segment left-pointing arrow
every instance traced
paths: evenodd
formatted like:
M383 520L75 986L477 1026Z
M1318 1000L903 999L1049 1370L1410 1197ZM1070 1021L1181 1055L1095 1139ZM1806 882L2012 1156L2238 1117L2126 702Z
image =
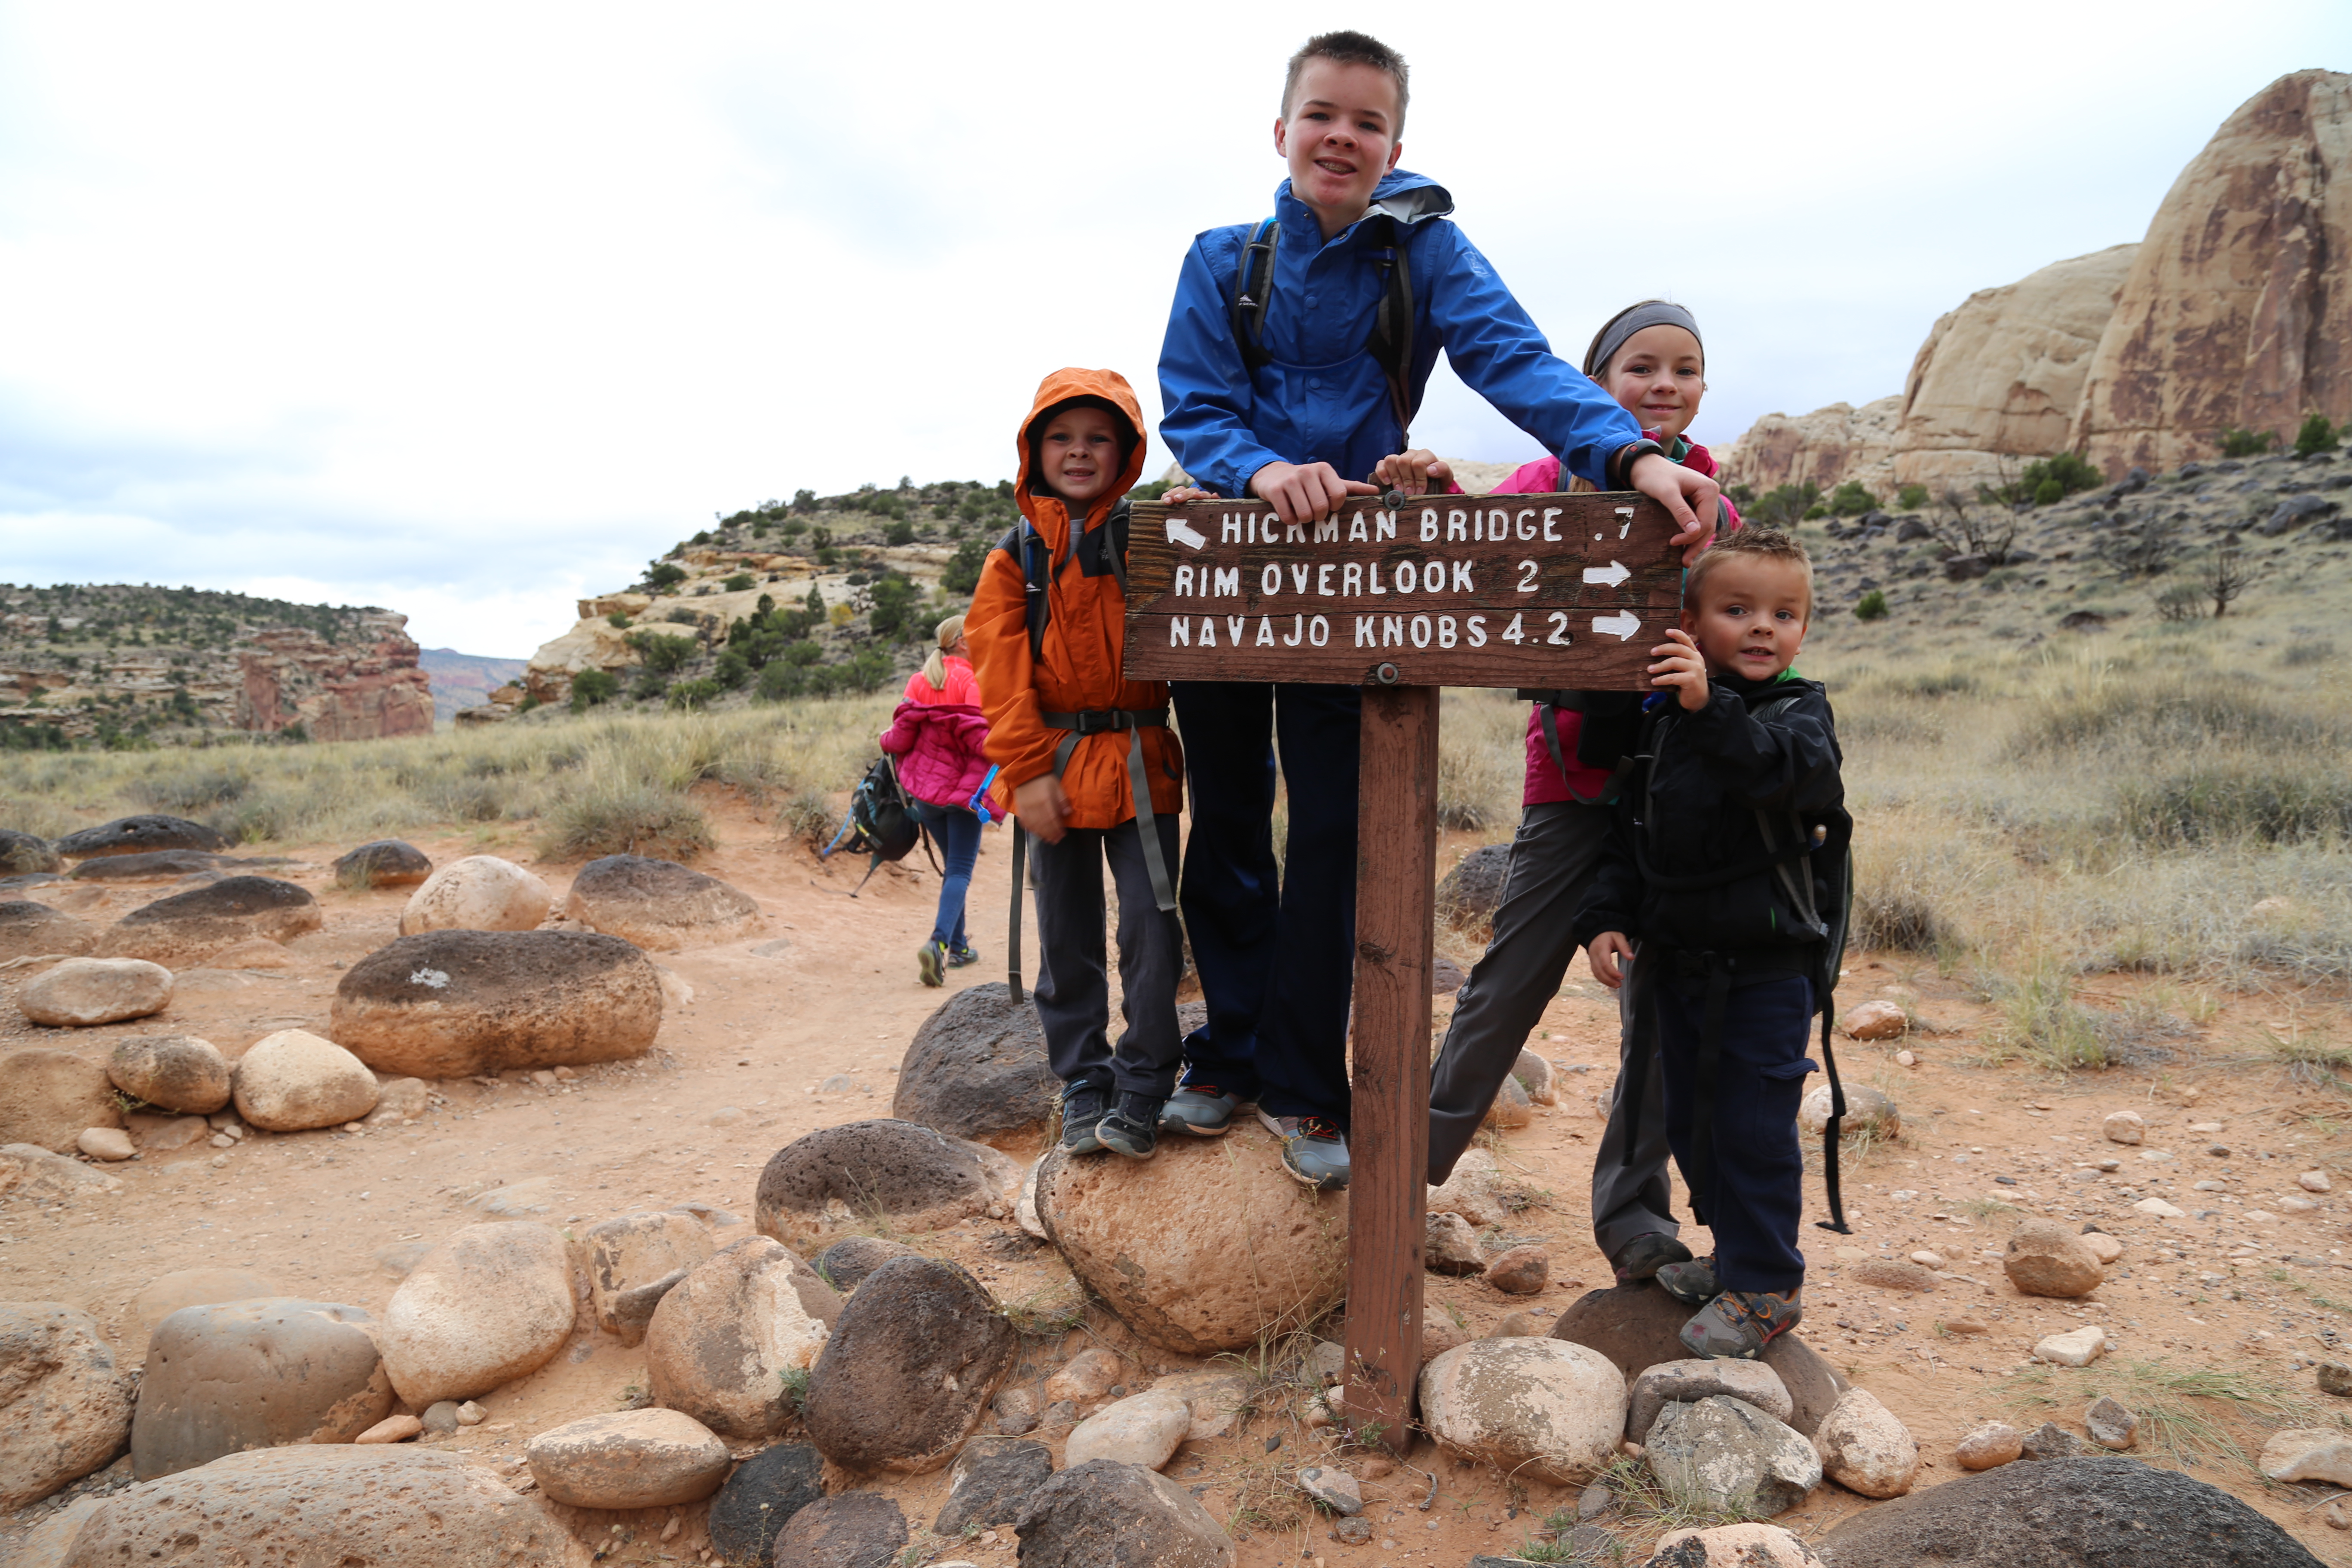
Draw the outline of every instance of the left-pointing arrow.
M1606 568L1585 567L1582 572L1582 582L1587 584L1601 584L1612 587L1620 585L1633 575L1632 571L1613 559Z
M1208 542L1207 537L1191 527L1180 519L1170 518L1165 523L1167 540L1172 543L1180 542L1195 551L1201 550Z
M1591 620L1594 632L1617 635L1621 641L1628 640L1641 628L1640 617L1629 611L1623 611L1612 616L1596 616Z

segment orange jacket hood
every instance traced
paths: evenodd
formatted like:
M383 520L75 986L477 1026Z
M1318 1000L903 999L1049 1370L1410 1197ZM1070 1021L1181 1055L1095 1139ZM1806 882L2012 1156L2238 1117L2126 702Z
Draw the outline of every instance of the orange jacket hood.
M1137 484L1145 460L1147 441L1137 397L1126 379L1114 371L1068 367L1050 373L1039 384L1030 412L1016 434L1018 463L1014 499L1018 507L1058 554L1066 549L1071 532L1068 505L1048 489L1044 494L1032 494L1033 456L1044 423L1056 406L1081 397L1100 398L1120 412L1132 440L1125 447L1122 466L1115 482L1086 507L1084 517L1090 519L1105 513Z

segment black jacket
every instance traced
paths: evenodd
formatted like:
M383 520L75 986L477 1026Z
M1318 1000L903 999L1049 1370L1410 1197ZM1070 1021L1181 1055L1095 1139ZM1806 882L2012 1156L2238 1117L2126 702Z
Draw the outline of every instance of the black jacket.
M1819 918L1843 907L1842 874L1852 827L1844 805L1833 714L1822 684L1790 676L1762 684L1711 677L1707 706L1688 713L1667 693L1644 713L1633 773L1620 795L1612 835L1575 917L1580 945L1608 931L1695 954L1713 952L1785 960L1792 969L1806 969L1826 938ZM1799 834L1818 846L1808 860L1792 855ZM1813 883L1810 914L1796 896L1809 874Z

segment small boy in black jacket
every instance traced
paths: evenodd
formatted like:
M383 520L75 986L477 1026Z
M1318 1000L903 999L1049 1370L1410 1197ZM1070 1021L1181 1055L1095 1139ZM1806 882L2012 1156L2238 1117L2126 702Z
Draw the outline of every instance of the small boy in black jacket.
M1638 948L1661 1043L1669 1143L1717 1250L1713 1258L1662 1267L1658 1283L1699 1310L1680 1333L1695 1355L1751 1357L1800 1319L1804 1261L1798 1247L1803 1169L1795 1121L1805 1076L1819 1068L1807 1055L1811 1018L1822 1005L1831 930L1822 914L1838 890L1823 871L1842 862L1849 837L1832 714L1823 689L1790 669L1811 619L1813 574L1803 546L1784 531L1750 525L1712 545L1689 573L1680 628L1657 649L1635 776L1622 792L1615 834L1576 917L1595 976L1616 987Z

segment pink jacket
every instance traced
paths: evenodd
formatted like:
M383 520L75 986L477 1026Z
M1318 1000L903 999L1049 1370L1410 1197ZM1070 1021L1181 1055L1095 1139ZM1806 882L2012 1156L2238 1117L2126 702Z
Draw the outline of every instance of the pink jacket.
M910 678L889 729L879 737L882 749L901 758L898 772L901 785L913 797L930 804L967 808L990 770L982 750L989 730L979 705L976 681L970 662L959 658L947 658L947 687L934 688L919 669Z

